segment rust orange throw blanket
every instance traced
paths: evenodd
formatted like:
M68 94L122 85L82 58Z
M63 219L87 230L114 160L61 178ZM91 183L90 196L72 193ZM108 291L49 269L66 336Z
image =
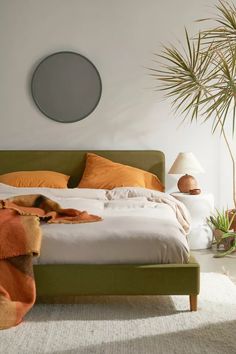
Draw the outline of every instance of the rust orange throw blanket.
M36 296L32 259L33 255L39 255L41 242L41 236L40 221L51 223L76 223L93 222L101 220L100 216L90 215L86 211L81 212L73 209L63 209L55 202L41 195L29 195L25 196L20 196L0 201L0 329L8 328L19 324L24 316L31 308L35 302Z

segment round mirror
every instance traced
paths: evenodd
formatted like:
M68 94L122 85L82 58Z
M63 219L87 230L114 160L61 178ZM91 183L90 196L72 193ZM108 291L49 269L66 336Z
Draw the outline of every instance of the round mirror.
M102 86L100 76L95 66L86 58L78 53L70 52L59 52L51 55L42 60L35 70L32 78L31 87L32 94L34 101L42 113L48 117L56 121L66 123L76 122L85 118L95 109L101 97Z

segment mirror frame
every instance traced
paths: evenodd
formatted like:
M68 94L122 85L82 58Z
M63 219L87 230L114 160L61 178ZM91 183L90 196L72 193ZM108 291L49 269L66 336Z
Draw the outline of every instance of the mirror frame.
M95 110L99 103L101 98L102 92L102 82L101 77L98 70L94 64L86 57L76 52L72 51L60 51L51 54L43 58L36 67L33 72L31 79L30 89L33 100L39 110L42 114L50 119L55 121L59 123L74 123L84 119L87 117ZM47 113L47 110L44 110L44 108L38 101L35 93L34 86L35 81L37 73L41 65L50 58L59 54L65 54L71 54L76 55L86 60L91 66L94 70L96 72L100 88L99 93L97 100L95 104L89 112L76 119L71 120L69 121L65 121L59 120L54 116Z

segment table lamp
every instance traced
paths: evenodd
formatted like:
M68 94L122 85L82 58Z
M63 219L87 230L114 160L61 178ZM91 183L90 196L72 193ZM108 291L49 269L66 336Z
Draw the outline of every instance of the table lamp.
M170 169L168 173L169 174L185 174L178 181L177 185L180 192L185 193L189 193L190 190L196 189L198 188L198 184L196 180L191 174L203 173L205 172L204 170L192 152L183 152L179 153L176 159Z

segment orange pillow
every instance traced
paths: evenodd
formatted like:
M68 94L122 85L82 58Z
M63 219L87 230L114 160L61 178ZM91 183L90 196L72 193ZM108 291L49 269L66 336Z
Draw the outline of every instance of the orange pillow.
M117 187L142 187L156 190L161 191L165 190L159 179L153 174L143 170L126 165L120 164L92 153L87 153L86 164L84 172L81 180L78 187L83 188L110 189Z
M67 184L70 177L61 173L56 172L52 171L19 171L17 172L13 172L1 175L0 176L0 183L2 183L16 187L36 187L57 188L67 188Z

